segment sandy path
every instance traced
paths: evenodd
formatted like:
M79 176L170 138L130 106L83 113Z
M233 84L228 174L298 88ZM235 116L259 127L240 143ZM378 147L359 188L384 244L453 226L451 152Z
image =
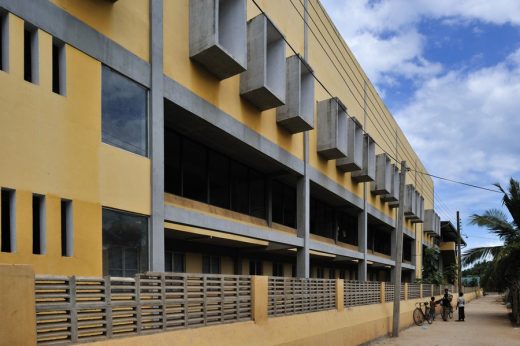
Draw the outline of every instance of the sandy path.
M500 304L498 295L489 295L472 301L466 305L466 318L465 322L457 322L457 312L454 313L454 319L447 322L442 321L442 318L438 315L431 326L426 323L422 326L414 326L400 332L399 338L386 338L378 340L369 345L393 345L397 346L426 345L452 345L456 346L460 345L483 346L510 346L508 345L520 346L520 328L516 328L512 326L507 316L507 311L504 305Z

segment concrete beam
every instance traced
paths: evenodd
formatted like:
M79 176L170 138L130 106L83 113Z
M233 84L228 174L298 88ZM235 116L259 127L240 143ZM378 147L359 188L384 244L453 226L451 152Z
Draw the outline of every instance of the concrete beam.
M303 247L303 239L268 228L222 218L178 207L166 203L165 208L165 221L169 221L177 223L219 231L278 243L288 244L294 247Z

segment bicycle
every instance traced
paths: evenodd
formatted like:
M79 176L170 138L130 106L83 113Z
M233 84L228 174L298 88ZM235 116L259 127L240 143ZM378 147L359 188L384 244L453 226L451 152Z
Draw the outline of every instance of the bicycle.
M429 323L427 324L432 324L432 316L430 315L430 311L429 302L421 303L419 302L415 304L416 306L415 310L413 312L413 319L415 324L419 326L423 324L425 320ZM422 307L424 304L424 312L422 308Z

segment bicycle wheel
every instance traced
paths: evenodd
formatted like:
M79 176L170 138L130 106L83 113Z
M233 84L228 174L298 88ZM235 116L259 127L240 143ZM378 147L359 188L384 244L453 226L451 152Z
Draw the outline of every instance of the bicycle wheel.
M419 326L420 326L423 324L424 320L424 315L421 309L420 308L416 308L413 312L413 319L415 324Z

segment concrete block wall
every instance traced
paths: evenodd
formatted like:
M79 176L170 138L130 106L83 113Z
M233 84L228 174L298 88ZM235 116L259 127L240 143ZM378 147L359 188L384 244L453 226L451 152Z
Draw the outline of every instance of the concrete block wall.
M384 195L392 193L392 168L390 159L387 154L383 153L376 156L376 174L375 181L371 183L371 193L375 195Z
M338 159L347 157L348 149L348 137L347 139L348 130L347 115L344 109L346 109L342 102L337 98L332 98L318 102L317 111L318 120L317 129L318 132L317 151L321 156L328 160Z
M203 66L219 80L225 79L243 72L247 67L246 30L246 0L191 0L189 6L190 58Z
M371 136L365 133L363 143L363 165L362 170L352 172L352 177L353 181L358 182L370 182L375 180L376 170L376 162L375 147L375 143Z
M363 169L363 133L362 126L357 119L353 118L348 118L348 149L347 158L336 159L336 166L340 171L345 172L351 172Z
M284 36L265 15L261 14L250 20L247 24L247 70L240 75L240 95L251 103L261 111L278 107L285 104L286 97L285 93L286 87L286 80L285 45Z
M277 123L283 127L292 134L314 129L314 79L311 68L306 64L302 62L301 57L297 55L293 55L286 59L286 104L277 108Z

